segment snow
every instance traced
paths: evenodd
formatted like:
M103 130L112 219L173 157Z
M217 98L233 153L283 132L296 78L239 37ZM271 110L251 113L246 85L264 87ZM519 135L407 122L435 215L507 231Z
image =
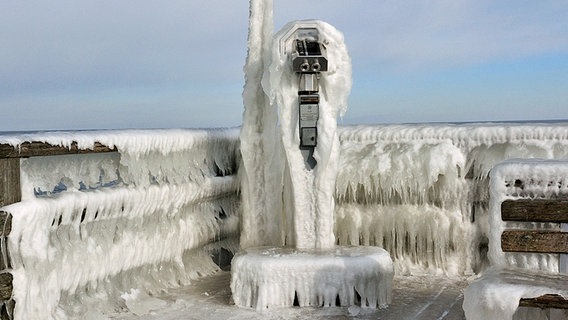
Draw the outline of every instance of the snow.
M314 156L319 163L314 172L307 172L304 168L304 160L299 150L298 119L298 75L291 71L289 57L280 50L280 39L296 21L287 25L273 37L272 1L251 1L250 8L248 51L245 73L246 80L243 96L245 107L241 136L242 170L241 174L243 207L241 243L242 248L266 245L292 245L304 247L316 246L329 248L334 245L333 228L332 224L334 183L337 172L339 144L336 132L336 118L344 113L347 105L347 99L351 86L351 62L346 50L342 34L326 23L315 21L302 21L316 26L320 31L321 40L328 46L330 64L328 72L322 73L320 105L320 119L318 123L318 144ZM276 196L284 193L284 198Z
M166 302L162 300L155 298L151 297L137 289L130 289L132 290L121 295L121 298L124 300L127 307L133 314L139 316L147 314L152 310L158 309L165 306Z
M42 132L25 134L9 135L0 135L0 143L5 143L17 147L24 142L35 141L40 141L55 145L62 146L70 148L75 141L80 149L91 149L97 141L111 148L116 147L123 153L135 154L142 156L156 151L165 155L190 149L198 146L208 145L214 141L218 142L229 139L233 141L237 138L238 132L238 128L229 128L225 129L186 129L124 130L69 131L51 132Z
M432 273L443 273L438 267L443 265L445 273L452 275L459 275L467 273L467 253L465 240L469 232L468 225L463 223L461 212L454 210L445 210L429 205L421 205L376 206L353 204L338 207L335 216L335 227L339 243L349 245L379 246L386 249L392 256L396 257L397 273L404 274L416 274L428 269Z
M376 247L340 247L328 250L312 249L301 249L266 247L260 247L242 250L233 258L231 288L235 304L242 307L252 307L259 311L268 308L293 306L296 295L299 306L335 306L337 297L342 306L353 306L357 304L364 308L386 308L391 301L392 281L394 272L390 255L383 249ZM360 302L357 302L356 294L360 295Z
M485 179L493 167L503 160L512 158L568 159L568 123L560 124L462 124L458 125L442 124L363 126L342 127L339 131L342 151L340 167L345 168L338 176L337 193L341 198L352 197L358 187L363 189L365 195L383 202L431 203L436 201L455 200L459 194L460 182L469 173L476 179Z
M228 175L236 171L235 155L238 150L238 128L221 129L118 130L59 132L51 132L0 136L0 143L10 144L17 148L24 142L39 141L69 148L75 141L79 148L92 149L97 141L111 148L117 147L119 153L60 156L54 157L35 157L21 160L22 174L22 199L32 199L35 195L34 191L52 192L61 182L68 191L84 188L95 188L119 182L125 185L145 187L154 184L197 182L212 174Z
M392 261L384 249L367 247L353 248L336 248L333 228L335 180L338 172L339 140L336 131L338 114L345 112L351 85L351 62L341 33L328 24L320 21L291 22L275 35L271 45L270 33L272 21L271 2L267 4L251 1L251 16L249 30L249 51L245 67L246 81L244 94L245 112L241 134L241 152L243 160L243 200L241 245L243 249L232 260L232 285L233 299L238 306L254 307L258 310L271 307L292 306L296 295L300 306L332 306L338 296L343 305L355 305L355 291L362 297L361 305L374 308L386 306L390 301L393 274ZM317 40L325 45L330 52L328 70L321 75L317 146L313 152L317 164L314 169L306 168L304 156L300 149L298 113L298 76L291 68L289 52L280 47L284 39L298 24L311 26L318 30ZM293 246L299 250L279 249L282 245ZM257 247L271 243L279 247ZM275 155L285 154L285 162ZM274 128L279 128L280 137L275 133ZM264 92L258 91L261 83ZM274 109L278 111L276 119Z

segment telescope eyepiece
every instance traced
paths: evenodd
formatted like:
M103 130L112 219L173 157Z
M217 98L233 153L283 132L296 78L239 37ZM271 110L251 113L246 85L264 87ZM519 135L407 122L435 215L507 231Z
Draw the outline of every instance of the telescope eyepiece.
M304 59L301 65L300 66L300 71L303 72L308 72L310 69L310 65L308 59Z
M321 66L318 59L314 59L314 61L312 65L311 66L311 70L314 72L319 72L321 68Z

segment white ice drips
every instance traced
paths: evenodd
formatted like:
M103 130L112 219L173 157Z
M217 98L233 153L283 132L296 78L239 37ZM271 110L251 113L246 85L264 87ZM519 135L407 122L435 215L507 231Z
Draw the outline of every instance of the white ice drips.
M9 238L8 246L12 262L14 281L13 297L17 302L15 313L16 318L28 319L53 316L63 292L71 293L83 286L99 282L131 269L173 261L182 266L181 258L185 251L199 248L220 238L238 234L235 214L238 207L234 195L222 201L223 194L235 194L237 186L235 177L219 177L208 180L206 184L152 186L147 189L132 189L104 190L89 192L64 193L55 198L42 198L20 202L3 208L12 215L12 231ZM204 201L213 197L222 197L214 202ZM218 216L222 210L226 217Z
M364 239L380 239L383 235L379 229L372 228L368 232L366 223L393 219L397 225L403 225L422 208L429 208L423 213L438 211L434 216L447 217L460 230L470 230L448 247L448 255L452 257L470 257L463 262L472 264L464 268L454 268L453 264L428 264L428 269L448 272L452 270L482 270L487 263L484 249L487 245L490 233L488 219L489 197L489 174L494 166L505 159L522 158L568 159L568 127L567 123L547 124L464 124L460 125L438 124L339 127L341 146L341 163L336 188L336 198L337 202L336 219L343 220L339 215L344 210L352 210L350 206L364 209L365 214L361 229L338 225L336 237L344 243L355 243L358 238L361 245L365 243ZM393 253L397 270L415 270L424 265L405 258L414 254L403 247L403 254ZM546 268L551 261L529 258L522 263ZM443 261L435 259L432 253L424 253L423 259L437 263ZM422 238L428 232L419 232L417 241L424 242L429 238ZM434 242L435 247L445 247L445 243ZM442 225L435 230L446 232ZM408 209L406 213L402 208L412 208L414 205L417 209ZM389 215L388 212L400 212L396 215ZM459 213L458 220L453 213Z
M209 144L209 142L229 139L234 140L238 135L238 128L228 128L226 129L164 129L142 130L116 130L43 132L37 133L10 135L4 135L0 136L0 143L6 143L18 148L22 143L36 141L48 143L53 145L71 148L72 144L76 142L79 149L92 149L96 141L111 148L117 147L120 152L144 155L150 152L158 150L164 155L190 149L201 144Z
M397 274L407 274L420 273L426 271L430 273L445 273L451 275L470 273L472 255L468 248L467 241L472 231L471 225L462 221L461 211L454 209L442 209L429 205L390 205L386 206L353 204L338 205L335 217L335 231L339 245L351 245L376 246L384 248L391 254Z
M239 272L232 272L231 287L235 303L239 306L251 307L260 311L267 308L292 306L296 296L301 307L335 306L338 298L342 306L352 306L357 304L365 308L385 308L391 301L392 280L394 271L389 254L384 249L373 247L340 247L328 250L304 250L287 248L259 247L241 251L233 259L233 268ZM361 297L360 302L356 301L356 293Z
M363 143L370 141L385 141L398 142L421 141L426 142L447 139L458 145L468 145L469 149L483 144L490 145L500 143L531 142L540 143L560 142L568 140L568 123L559 122L546 124L494 123L448 124L420 124L394 125L364 125L343 127L340 133L340 141L350 141Z
M27 141L40 141L67 147L76 144L81 148L92 148L96 142L117 148L118 152L96 154L35 157L21 160L22 201L2 208L12 215L12 230L7 240L14 282L15 317L21 319L56 318L61 319L81 317L94 312L91 307L78 307L88 300L99 306L117 304L121 294L134 288L146 293L189 283L190 279L219 270L208 253L223 242L233 247L239 232L238 177L234 174L237 169L238 131L233 129L213 130L139 130L50 133L0 137L1 142L17 146ZM33 190L51 191L61 182L67 191L36 197Z
M367 144L344 142L341 151L340 171L338 176L336 190L340 202L347 202L355 200L362 202L376 202L384 204L437 204L443 207L455 207L465 186L464 181L466 157L462 150L447 140L443 140L436 142L411 142L395 143L379 141Z
M326 46L328 54L328 71L321 73L321 79L319 83L320 93L317 146L314 151L314 158L318 162L313 172L305 168L304 159L299 148L300 143L298 113L298 74L292 71L291 63L288 55L280 49L280 40L273 43L271 64L262 81L262 85L270 100L271 105L278 107L278 117L282 144L286 160L286 171L285 185L289 182L285 192L284 209L290 229L287 233L287 244L303 248L317 247L322 248L332 248L336 243L333 235L334 187L338 169L339 153L339 141L336 133L337 117L345 112L351 87L351 61L341 33L324 21L293 21L285 26L275 35L275 39L282 39L295 24L307 24L315 26L319 31L318 40Z
M273 35L273 21L272 0L251 0L250 5L249 32L248 37L248 54L244 69L245 73L245 84L243 94L244 107L243 122L240 134L240 146L242 161L239 174L241 181L243 215L241 220L242 230L240 241L243 248L265 245L282 245L284 241L282 214L282 197L277 196L282 194L282 174L283 170L282 153L278 137L277 118L276 108L270 105L268 98L262 88L261 83L265 71L270 63Z
M77 132L61 132L0 136L0 143L7 143L17 147L25 142L40 141L59 146L70 147L75 141L80 148L93 148L96 141L111 148L117 147L119 153L114 153L36 157L21 160L22 182L22 198L26 199L34 197L34 191L52 192L60 183L69 191L96 188L109 185L114 186L118 184L143 187L153 184L181 184L189 182L198 182L209 176L235 174L237 169L238 130L232 129L186 130L172 129L170 130L128 130Z

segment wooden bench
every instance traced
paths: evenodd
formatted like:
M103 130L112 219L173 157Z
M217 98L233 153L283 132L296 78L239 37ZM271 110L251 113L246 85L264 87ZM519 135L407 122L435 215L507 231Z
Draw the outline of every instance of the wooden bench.
M501 237L501 247L504 252L518 252L541 253L568 254L568 232L561 231L532 229L528 230L524 229L507 229L502 232ZM568 223L568 200L530 199L520 199L518 200L507 200L501 203L501 216L503 221L555 223ZM568 299L562 297L557 294L547 294L542 296L533 298L521 298L519 305L524 307L555 308L568 309Z
M547 272L510 267L492 267L466 289L464 293L464 308L467 319L495 318L506 319L511 318L518 307L530 307L544 309L568 309L568 274ZM500 236L502 252L513 253L564 254L568 254L568 232L559 225L568 222L568 199L518 199L501 201L500 212L504 227ZM560 319L567 319L568 311L551 311ZM514 301L494 301L507 296ZM551 223L558 224L555 228ZM564 266L559 266L561 271Z

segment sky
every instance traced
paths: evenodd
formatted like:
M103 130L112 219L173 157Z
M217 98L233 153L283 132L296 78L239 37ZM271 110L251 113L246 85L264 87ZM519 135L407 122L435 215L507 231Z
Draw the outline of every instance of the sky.
M2 0L0 4L0 131L114 129L137 128L198 128L239 126L242 122L244 73L243 68L246 59L249 5L246 0L175 0L161 1L139 0L66 0L32 1ZM328 22L344 33L353 64L353 86L346 115L338 120L341 125L397 123L515 121L568 119L568 0L356 0L274 0L275 32L291 20L318 19Z

